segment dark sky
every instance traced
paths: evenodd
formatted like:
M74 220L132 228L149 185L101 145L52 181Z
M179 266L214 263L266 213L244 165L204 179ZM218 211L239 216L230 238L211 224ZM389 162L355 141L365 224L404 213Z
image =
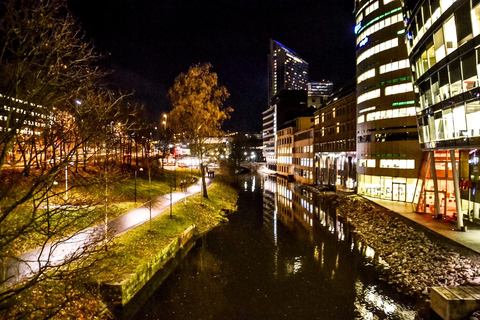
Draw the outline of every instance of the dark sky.
M355 74L355 48L353 31L354 21L352 0L138 0L69 0L69 6L96 47L107 56L105 64L114 71L111 82L126 89L134 89L138 98L144 101L152 114L157 115L170 111L166 93L179 73L186 72L193 63L210 62L218 75L220 84L226 86L231 95L227 102L235 111L224 127L230 131L261 132L262 113L267 107L267 58L270 37L293 50L309 63L310 81L326 79L333 81L336 88Z

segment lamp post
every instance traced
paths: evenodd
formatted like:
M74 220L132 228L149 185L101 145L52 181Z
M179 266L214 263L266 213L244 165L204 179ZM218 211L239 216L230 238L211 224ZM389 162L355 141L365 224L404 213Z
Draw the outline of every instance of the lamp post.
M163 118L162 123L164 127L164 131L166 131L167 125L167 114L163 114L162 118L162 120Z
M135 169L135 193L134 191L135 197L135 203L137 203L137 169ZM143 168L138 169L141 171L143 171Z

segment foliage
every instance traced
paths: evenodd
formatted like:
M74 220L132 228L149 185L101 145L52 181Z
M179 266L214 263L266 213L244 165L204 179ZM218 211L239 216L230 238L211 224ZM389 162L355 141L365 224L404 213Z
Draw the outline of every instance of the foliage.
M222 136L221 126L233 110L232 108L224 106L224 102L228 98L229 94L226 88L218 84L218 77L216 73L209 71L213 67L208 63L191 65L187 73L181 73L175 80L173 87L169 89L169 95L173 108L169 115L169 125L174 131L175 136L180 140L189 141L191 146L191 150L197 155L200 160L200 166L203 183L203 187L204 197L207 197L207 192L205 180L205 169L204 156L208 149L207 139Z

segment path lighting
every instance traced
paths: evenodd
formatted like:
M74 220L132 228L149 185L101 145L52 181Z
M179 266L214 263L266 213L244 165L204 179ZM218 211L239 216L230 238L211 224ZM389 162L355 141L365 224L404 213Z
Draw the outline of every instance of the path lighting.
M68 200L68 162L65 166L65 195L66 200ZM73 161L71 164L70 162L70 165L74 165Z

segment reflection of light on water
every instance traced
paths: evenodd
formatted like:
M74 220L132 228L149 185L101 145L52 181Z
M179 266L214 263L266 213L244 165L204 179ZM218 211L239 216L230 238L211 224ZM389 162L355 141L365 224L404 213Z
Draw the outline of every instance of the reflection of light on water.
M314 257L318 262L319 258L319 251L318 246L315 246L314 251Z
M326 225L326 212L324 210L320 210L320 217L321 225L324 226Z
M388 297L377 291L374 286L365 287L363 283L358 279L355 284L356 294L355 302L354 304L356 311L359 315L358 319L378 319L377 311L381 311L390 318L404 320L413 320L416 318L417 312L409 309L397 303Z
M248 191L248 185L246 180L244 183L244 191Z
M338 240L343 241L345 239L344 224L339 221L337 221L338 238Z
M294 274L298 272L301 269L302 265L301 257L296 257L295 256L294 261L287 261L286 264L286 270L287 274Z
M373 259L375 255L375 253L374 249L369 246L366 246L365 252L365 256L368 258L372 258Z
M273 224L274 240L276 246L277 244L277 208L274 209L276 209L273 213L273 220L274 226Z
M251 191L254 192L255 191L255 187L256 181L255 180L255 176L252 176L252 187Z

